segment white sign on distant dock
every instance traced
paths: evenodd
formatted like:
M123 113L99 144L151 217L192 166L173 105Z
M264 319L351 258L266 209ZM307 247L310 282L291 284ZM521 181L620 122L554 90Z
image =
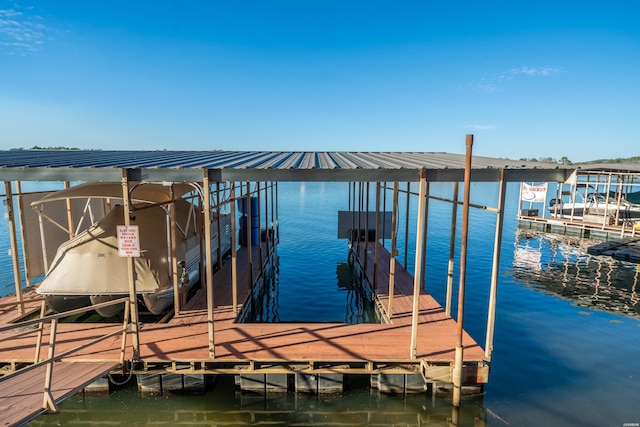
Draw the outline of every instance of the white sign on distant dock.
M117 234L119 257L140 257L139 228L137 225L132 225L128 226L122 225L117 225Z

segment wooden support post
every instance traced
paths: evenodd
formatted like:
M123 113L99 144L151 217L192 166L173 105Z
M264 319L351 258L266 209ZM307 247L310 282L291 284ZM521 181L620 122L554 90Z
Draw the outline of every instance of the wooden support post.
M450 237L448 269L447 284L445 303L445 312L447 316L451 316L451 310L453 286L453 280L455 252L455 246L457 222L458 200L459 186L459 182L455 182L454 185L450 232Z
M5 181L6 206L9 225L10 239L10 245L15 285L16 297L18 304L18 308L20 315L25 315L25 310L22 292L22 284L20 272L18 244L17 243L17 233L15 219L15 214L13 200L13 195L11 183L10 181Z
M497 297L498 280L499 275L503 225L504 221L504 211L506 192L505 169L501 169L500 184L498 204L498 210L496 218L496 227L494 241L494 248L489 299L485 353L486 360L490 361L492 356L495 324L495 320Z
M236 234L237 230L236 225L237 218L236 211L235 186L235 182L230 182L230 198L231 204L230 208L231 212L231 270L232 292L233 313L237 315L238 309L237 284L237 247Z
M356 223L355 219L356 211L356 183L354 180L353 185L352 193L350 196L350 209L352 213L351 217L352 217L350 238L351 244L351 249L353 253L355 250L356 238L354 232Z
M68 225L68 233L69 239L73 238L75 234L75 227L72 208L72 202L70 198L66 198L67 223ZM64 181L64 188L67 189L71 187L69 181Z
M411 183L407 182L406 198L405 221L405 227L404 250L404 262L403 266L406 272L407 271L408 257L408 245L409 223L410 201L410 197Z
M466 277L466 265L469 215L470 191L473 135L467 135L466 140L466 158L464 178L464 189L463 212L460 263L460 274L458 298L458 306L456 342L454 367L452 375L453 387L453 394L452 398L454 406L459 406L461 397L463 358L463 336L464 304Z
M377 280L378 272L379 248L380 228L380 182L376 182L376 198L375 202L376 206L376 222L375 235L374 258L373 285L374 293L374 297L377 291Z
M210 359L215 359L214 315L213 272L213 265L211 242L211 191L211 186L209 178L209 169L204 169L203 183L204 193L204 219L205 241L206 275L207 312L208 316L207 322L208 328L208 347Z
M181 304L186 302L186 295L184 295L185 299L183 302L182 298L184 289L181 289L180 282L180 277L177 256L177 238L176 215L177 215L174 198L175 198L173 184L170 185L170 197L172 201L169 206L169 226L167 232L167 236L169 244L171 260L169 264L171 268L171 274L174 292L173 294L174 304L174 312L176 316L180 314Z
M382 211L383 215L386 214L386 209L387 187L387 182L382 183ZM382 245L384 248L385 244L386 228L387 225L385 220L383 220L382 223ZM386 216L382 217L386 219Z
M128 304L130 308L131 324L130 331L132 335L133 354L132 361L139 360L140 353L139 330L139 322L137 304L135 270L134 258L130 257L126 257L129 282L129 299ZM124 224L127 228L130 224L130 208L128 169L122 169L122 188Z
M216 199L217 221L217 268L220 269L222 268L222 237L221 230L222 232L221 225L221 209L222 205L220 199L220 182L216 182Z
M252 220L251 213L251 199L250 182L246 181L246 190L245 199L246 203L245 207L246 211L245 234L247 253L247 267L248 271L247 273L249 293L249 311L253 311L253 268L252 257L251 234L251 224Z
M258 247L257 247L259 259L259 265L260 271L262 274L264 265L263 264L263 255L261 241L260 237L261 211L261 187L260 182L256 182L256 196L257 210L256 208L257 214L257 220L256 222L258 226ZM251 234L253 236L253 230ZM248 227L251 228L253 227Z
M40 322L38 325L38 331L37 336L36 349L34 357L34 364L39 362L42 342L44 327L44 322ZM40 320L44 317L46 313L47 304L46 303L46 299L43 299L41 303L40 316Z
M46 369L43 402L43 409L44 409L51 413L58 413L58 408L53 397L51 390L52 383L55 347L58 319L54 318L51 322L49 341L48 364L47 362Z
M423 246L421 264L422 262L421 275L420 281L423 289L425 289L426 277L426 265L427 247L428 229L429 205L430 183L427 181L426 186L424 208L424 218L423 239L422 244Z
M29 266L29 258L27 250L26 238L24 230L26 230L26 225L25 216L22 210L23 210L22 196L21 183L20 181L15 181L16 187L18 206L19 219L21 234L21 243L22 251L23 267L25 275L25 284L27 288L32 286L30 271Z
M395 280L395 273L397 250L396 246L397 242L397 219L398 211L397 207L398 203L398 197L399 183L394 181L392 216L391 245L389 273L389 280L388 289L389 299L387 311L390 318L393 314L393 303Z
M279 218L278 191L278 184L276 181L275 186L275 211L276 231L276 237L277 235L276 241L279 242Z
M368 252L369 236L369 203L370 183L366 182L365 216L365 234L364 241L365 239L364 250L364 271L366 276L367 272L368 256L367 257Z
M123 319L123 331L121 339L120 363L124 370L125 359L126 355L126 348L127 326L130 320L130 306L127 304L125 304ZM133 366L130 367L133 369Z
M264 203L265 207L264 211L265 217L265 242L267 257L269 257L271 253L270 239L269 224L269 196L268 191L269 193L270 186L269 182L265 182L265 201ZM262 230L259 231L262 233Z
M423 228L425 227L424 204L426 200L426 170L422 168L419 186L418 215L417 221L416 242L414 270L414 289L413 298L412 323L410 358L414 361L417 357L418 320L419 300L421 285L420 278L422 274L422 266L421 262L423 246L423 237L424 239Z

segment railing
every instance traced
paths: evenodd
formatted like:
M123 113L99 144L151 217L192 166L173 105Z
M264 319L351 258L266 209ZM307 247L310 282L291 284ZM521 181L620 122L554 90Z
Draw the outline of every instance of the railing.
M38 318L0 327L0 333L16 329L22 329L36 324L38 332L35 347L34 363L10 374L0 377L0 383L9 378L37 368L46 365L45 383L44 387L43 408L52 412L59 412L51 391L51 387L54 363L74 353L84 349L106 339L122 334L120 357L120 364L124 365L125 358L126 338L129 321L129 300L127 297L47 316L44 317L45 303L43 298L40 318ZM56 355L55 351L58 320L72 315L84 313L89 309L101 308L121 303L125 303L124 320L121 328L114 331ZM39 361L43 337L44 326L45 322L50 322L48 358ZM3 340L10 339L34 332L33 329L25 331L21 331L8 337L0 338Z

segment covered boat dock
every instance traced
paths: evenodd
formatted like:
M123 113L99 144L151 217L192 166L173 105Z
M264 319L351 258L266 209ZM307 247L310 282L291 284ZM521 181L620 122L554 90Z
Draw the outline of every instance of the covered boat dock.
M0 175L5 184L16 294L2 300L3 322L0 326L0 359L8 378L20 374L22 367L37 364L50 366L42 382L45 396L50 396L51 371L58 363L113 362L119 367L111 372L145 375L180 376L182 383L202 375L236 374L244 390L284 391L290 388L289 378L294 378L296 391L334 390L344 374L370 375L375 387L406 391L418 379L418 388L424 390L428 384L452 383L454 406L459 406L462 386L486 384L491 361L506 183L511 182L547 181L564 183L573 173L573 168L472 156L473 136L467 136L465 155L428 152L413 153L161 151L0 151ZM116 302L125 304L124 323L57 324L62 314L50 314L32 289L38 286L37 277L28 267L28 254L22 253L17 238L27 234L20 224L25 215L21 183L31 181L63 182L68 187L79 182L108 182L121 184L125 213L121 223L129 225L129 193L139 183L162 183L168 186L194 182L201 190L201 218L206 225L224 208L232 212L231 257L204 264L202 289L190 301L176 297L175 314L167 323L141 324L137 313L134 260L127 256L130 267L130 293ZM278 239L278 182L349 182L347 221L349 247L384 320L379 324L241 323L237 321L263 278L265 265L276 250ZM463 330L466 256L465 250L469 207L490 210L497 214L486 338L483 347ZM448 201L452 206L450 270L446 301L440 305L424 288L424 266L430 199L429 184L436 182L454 183L454 193ZM407 259L397 258L396 239L399 219L398 204L417 198L417 208L405 213L416 218L414 271L406 271ZM237 200L245 200L249 207L252 196L258 199L258 221L261 237L255 241L247 225L244 247L236 239ZM469 197L472 182L497 182L498 200L497 206L473 206ZM462 210L462 218L457 314L451 314L454 283L453 267L457 211ZM381 191L392 194L390 224L384 219L388 213L381 205ZM43 356L40 351L44 337L49 336L49 356ZM30 307L41 316L31 320L22 320ZM173 277L178 291L177 259L173 259ZM55 402L45 399L43 409L55 410ZM202 259L214 261L209 244ZM210 227L205 227L204 241L211 242ZM251 224L251 209L246 209L246 224ZM383 244L389 231L390 244ZM69 231L76 220L69 219Z

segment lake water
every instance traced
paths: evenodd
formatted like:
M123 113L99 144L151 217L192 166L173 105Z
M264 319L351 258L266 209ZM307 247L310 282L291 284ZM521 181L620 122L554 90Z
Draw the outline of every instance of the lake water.
M490 376L483 396L463 399L458 426L619 426L640 424L640 297L637 292L640 266L585 254L592 241L531 234L518 229L516 218L518 185L509 185L502 250L493 359ZM379 395L362 382L350 382L343 396L279 396L267 398L236 393L231 378L221 378L204 396L142 397L132 388L121 388L107 397L75 396L60 405L61 414L38 417L31 425L226 425L447 425L452 416L449 397ZM371 321L370 316L351 302L357 292L337 279L347 256L346 242L336 238L337 211L348 209L347 184L284 183L279 186L280 239L277 289L273 293L266 321ZM471 210L465 319L465 329L484 346L495 214L480 210ZM430 202L426 287L439 302L444 302L451 208L447 203ZM0 261L4 267L0 277L5 293L11 291L12 274L6 252L8 241L6 221L1 221ZM471 201L496 206L496 184L473 184ZM453 187L448 184L431 184L431 193L450 197ZM408 269L413 269L413 243L409 240ZM399 228L402 261L404 223ZM408 234L415 234L414 217Z

